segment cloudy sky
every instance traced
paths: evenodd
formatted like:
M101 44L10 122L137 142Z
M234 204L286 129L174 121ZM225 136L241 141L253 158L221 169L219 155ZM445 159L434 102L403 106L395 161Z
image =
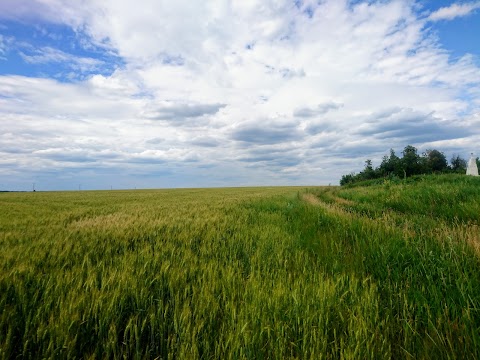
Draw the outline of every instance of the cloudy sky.
M0 190L23 190L51 190L127 188L337 184L342 174L362 170L365 159L372 159L375 167L391 147L399 153L409 143L421 151L431 148L468 158L470 151L480 153L480 1L422 0L201 0L141 0L0 0Z

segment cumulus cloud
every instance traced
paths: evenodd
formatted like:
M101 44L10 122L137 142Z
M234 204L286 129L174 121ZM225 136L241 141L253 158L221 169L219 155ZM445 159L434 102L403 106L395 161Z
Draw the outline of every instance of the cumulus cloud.
M191 140L190 139L190 144L197 146L204 147L210 147L214 148L221 145L221 141L219 139L209 136L199 136L201 137L196 137Z
M246 148L243 154L239 156L238 160L249 164L248 167L269 167L274 169L277 171L281 171L298 166L303 162L304 157L300 149L290 144L259 144L261 145Z
M412 1L260 1L187 1L163 2L148 0L138 6L126 0L85 1L49 0L6 0L0 2L0 18L27 23L48 22L70 27L84 44L121 58L122 64L107 74L100 72L107 57L75 56L50 44L22 50L24 62L37 65L63 65L79 71L90 71L90 76L72 82L15 75L0 75L0 112L4 134L0 133L0 150L2 161L17 164L0 168L0 177L15 172L18 178L30 179L52 169L60 173L67 168L69 177L97 178L109 187L111 179L125 178L125 186L133 186L136 174L142 174L146 186L173 186L335 183L342 174L363 166L364 156L382 156L391 146L400 150L407 144L426 146L439 141L447 148L473 147L478 136L476 127L466 125L477 107L480 72L476 58L470 55L453 59L425 26L427 20ZM441 9L431 14L428 20L448 19L475 11L479 3L475 2ZM4 36L0 41L0 56L6 57L7 43Z
M145 115L147 118L157 120L177 120L193 118L197 118L208 115L213 115L226 106L226 104L179 104L177 103L171 104L170 103L153 111L148 111Z
M31 78L20 76L0 76L0 92L2 96L0 100L2 107L1 113L5 115L4 120L17 114L19 123L23 121L22 115L33 119L32 129L42 129L41 117L46 116L50 117L52 121L60 121L67 122L74 126L83 121L101 118L120 119L128 118L137 114L143 101L137 98L134 93L120 93L115 87L111 88L88 81L80 83L62 83L55 80L43 78ZM108 82L116 82L115 77L109 78ZM71 120L79 122L72 124ZM34 121L37 117L38 121Z
M42 17L47 13L51 13L52 11L51 3L43 3L40 1L32 0L34 1L26 0L5 0L0 3L0 18L7 19L17 20L28 19L32 19Z
M463 17L468 15L475 11L475 10L480 9L480 2L476 2L468 3L455 3L447 7L443 7L434 12L429 15L429 20L433 21L446 20L451 20L458 17Z
M343 105L343 104L332 102L326 102L328 103L319 104L315 107L312 108L306 107L299 108L294 111L294 116L307 118L312 117L323 115L330 111L340 109Z
M369 137L373 136L377 138L390 140L395 139L407 142L424 143L434 141L453 139L463 137L467 135L466 129L460 126L447 122L442 122L441 119L435 117L433 113L424 113L404 108L396 108L382 111L367 118L365 122L358 130L358 135Z
M32 155L51 160L59 162L78 163L85 163L96 162L96 155L90 154L86 151L80 149L58 148L48 148L50 149L34 151Z
M252 122L246 122L237 126L232 130L231 137L234 140L246 143L255 144L275 144L301 140L304 134L295 122L283 121L275 121L271 119L259 119L258 121Z

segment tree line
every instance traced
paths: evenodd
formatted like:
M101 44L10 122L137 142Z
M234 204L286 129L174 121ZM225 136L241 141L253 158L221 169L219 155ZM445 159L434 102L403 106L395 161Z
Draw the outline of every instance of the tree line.
M340 181L340 185L345 185L362 181L381 178L399 179L409 177L413 175L436 173L466 173L467 161L458 155L453 155L449 164L444 153L435 149L427 150L420 156L415 146L407 145L402 152L402 157L396 155L394 150L390 148L390 154L383 157L381 163L378 167L374 168L371 160L366 160L364 169L357 174L353 172L347 175L343 175ZM480 167L479 157L476 164Z

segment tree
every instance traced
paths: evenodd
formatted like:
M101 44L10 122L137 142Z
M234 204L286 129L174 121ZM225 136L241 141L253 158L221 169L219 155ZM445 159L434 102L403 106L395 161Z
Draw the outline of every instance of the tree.
M365 180L374 179L376 176L374 168L373 170L372 161L369 159L365 161L365 166L364 170L360 173L361 178Z
M424 154L426 168L427 172L440 172L445 171L448 167L446 156L443 154L444 153L434 149L432 150L427 150Z
M382 162L379 167L378 170L381 176L395 175L399 176L403 175L403 171L400 167L400 158L396 155L394 150L390 148L390 156L386 155L382 158Z
M467 161L459 156L454 154L451 159L450 162L451 166L449 167L455 172L461 173L465 173L466 171L467 165Z
M340 184L341 186L346 185L352 183L356 181L355 177L356 177L355 173L351 173L351 174L344 175L341 177Z
M414 175L421 173L421 164L420 157L417 152L416 148L410 145L407 145L402 152L403 156L401 160L401 167L404 172L404 176L408 177Z
M444 173L453 171L459 173L465 173L467 166L467 161L463 159L458 155L454 155L450 161L451 165L449 167L446 157L444 153L435 149L428 149L420 157L415 146L407 145L402 152L402 158L398 157L393 149L390 149L390 154L383 156L382 161L379 167L374 168L370 159L365 161L365 168L357 174L351 173L347 175L343 175L340 182L341 186L356 182L384 177L390 177L394 179L398 177L407 177L434 172ZM480 168L480 158L476 158L478 168Z

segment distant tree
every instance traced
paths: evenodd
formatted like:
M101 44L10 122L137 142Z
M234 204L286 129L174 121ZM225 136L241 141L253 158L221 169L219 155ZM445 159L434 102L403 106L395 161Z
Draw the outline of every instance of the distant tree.
M390 148L390 156L386 155L382 158L382 162L378 168L378 173L379 171L380 176L384 176L393 175L401 176L403 172L400 168L400 158L396 155L394 150Z
M465 173L466 171L467 165L467 161L459 156L454 154L450 161L450 167L452 171L460 173Z
M365 166L364 170L360 173L360 177L364 180L374 179L376 176L375 170L373 168L372 161L369 159L365 161Z
M382 158L382 161L378 168L376 169L381 176L386 176L392 172L392 170L389 163L389 157L388 155L384 155Z
M356 179L354 178L356 177L355 173L349 173L351 174L344 175L342 176L340 181L340 185L346 185L355 182Z
M407 145L402 152L403 156L401 160L401 167L404 171L404 175L407 177L418 174L420 174L422 169L420 157L417 152L417 149L413 146Z
M364 169L357 174L351 173L347 175L343 175L340 181L341 186L361 181L385 177L390 177L394 178L399 177L409 177L413 175L425 174L435 172L443 173L452 172L465 173L467 166L467 162L458 155L454 155L450 161L451 165L448 165L446 157L444 153L435 149L426 150L420 157L415 146L407 145L402 152L402 158L398 157L393 149L390 149L390 154L383 157L381 163L378 168L374 168L370 159L366 160ZM480 169L480 158L476 158L478 168Z
M435 149L431 150L429 148L424 154L424 164L426 172L440 172L444 171L448 169L448 163L445 155L441 152Z

